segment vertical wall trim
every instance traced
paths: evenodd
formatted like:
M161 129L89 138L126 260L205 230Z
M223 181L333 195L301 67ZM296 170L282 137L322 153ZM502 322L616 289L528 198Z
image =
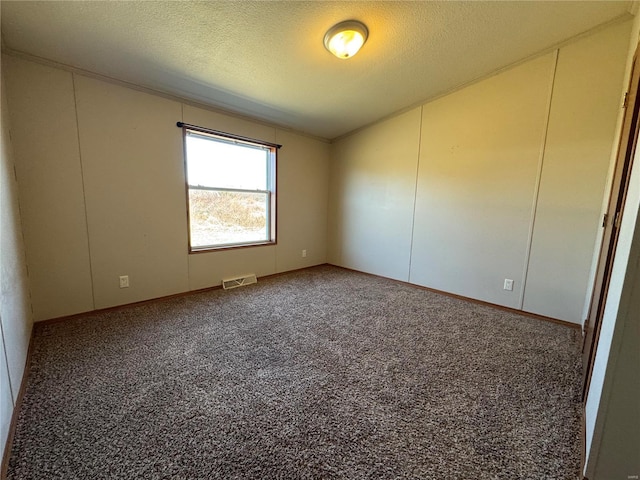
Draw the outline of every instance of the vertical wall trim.
M16 402L16 395L13 390L11 375L11 371L10 371L5 338L4 333L4 329L0 316L0 339L3 344L4 357L2 360L5 364L7 372L8 380L9 380L8 385L13 407L15 408Z
M24 265L26 276L26 288L30 317L28 320L31 326L33 323L34 313L31 278L30 280L29 264L27 259L26 244L24 233L23 220L24 217L22 207L22 203L20 199L18 175L15 160L15 156L13 148L13 141L11 131L10 111L8 108L7 117L9 120L6 126L9 137L9 144L7 145L7 149L13 170L15 190L15 198L19 219L18 223L20 239L22 247L22 260ZM9 102L7 97L6 101L7 107ZM1 81L5 82L3 75Z
M549 89L549 95L547 105L547 113L541 141L541 147L534 190L527 242L525 253L525 263L522 278L522 287L520 293L519 304L518 309L523 310L527 278L530 261L531 251L537 211L537 207L545 154L553 96L559 55L559 49L554 50L554 57Z
M419 171L420 158L421 154L422 136L423 112L424 105L420 105L419 135L418 142L418 147L414 189L414 196L412 217L411 234L409 253L409 265L407 282L411 281L412 258L413 250L414 233L416 212Z
M95 299L95 283L92 268L92 262L93 262L91 253L89 229L89 225L86 201L85 182L81 149L80 136L80 131L77 103L77 97L75 79L76 74L72 72L72 82L76 127L78 150L81 177L85 223L87 239L87 245L89 260L89 269L91 281L92 305L94 310L96 308Z

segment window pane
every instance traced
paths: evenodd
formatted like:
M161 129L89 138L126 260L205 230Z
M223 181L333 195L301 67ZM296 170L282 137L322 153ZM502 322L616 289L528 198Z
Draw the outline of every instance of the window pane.
M264 193L245 193L210 191L189 189L190 231L192 248L219 245L266 241L270 240L267 225L267 216L269 196Z
M267 190L267 172L269 153L267 149L247 146L220 141L191 133L186 135L186 143L188 164L187 173L189 186L203 186L221 188L231 188L251 190Z

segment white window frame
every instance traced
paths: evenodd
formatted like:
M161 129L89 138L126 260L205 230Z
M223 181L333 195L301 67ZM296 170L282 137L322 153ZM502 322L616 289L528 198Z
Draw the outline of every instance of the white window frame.
M183 129L183 149L187 215L187 227L189 254L215 251L277 244L277 153L280 145L195 126L178 121L177 126ZM269 239L265 240L250 241L198 246L193 246L191 242L191 234L190 205L189 194L190 190L244 193L261 193L267 196L265 224ZM190 185L188 178L188 157L186 136L190 134L220 142L262 149L268 151L267 168L267 190L254 190L234 188L212 187L197 185Z

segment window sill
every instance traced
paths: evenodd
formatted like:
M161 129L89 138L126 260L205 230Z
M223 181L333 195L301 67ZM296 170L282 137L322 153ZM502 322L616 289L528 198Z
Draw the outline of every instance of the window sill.
M273 246L277 245L277 241L267 241L263 242L250 243L237 245L214 246L202 247L189 247L189 254L197 254L215 252L231 250L251 248L256 247Z

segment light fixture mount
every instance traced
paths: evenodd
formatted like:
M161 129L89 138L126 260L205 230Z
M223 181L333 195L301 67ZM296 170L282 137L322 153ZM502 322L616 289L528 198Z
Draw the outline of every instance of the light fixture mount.
M368 34L368 29L363 23L356 20L348 20L339 23L330 28L324 36L324 45L327 50L337 57L342 59L346 59L351 57L357 53L367 40Z

